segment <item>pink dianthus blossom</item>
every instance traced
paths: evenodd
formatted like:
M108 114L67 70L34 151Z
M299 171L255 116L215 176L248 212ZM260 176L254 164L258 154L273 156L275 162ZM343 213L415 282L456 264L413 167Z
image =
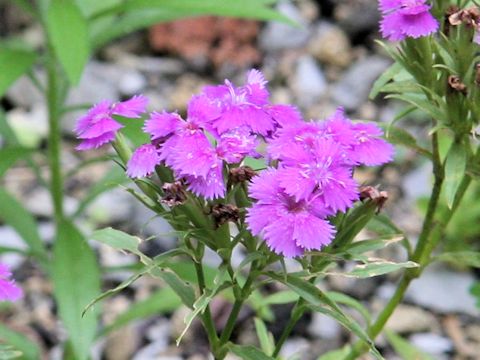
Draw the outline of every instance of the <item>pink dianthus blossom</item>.
M417 38L429 35L436 32L439 27L438 21L434 18L430 12L431 6L426 3L426 0L379 0L379 7L383 17L380 24L381 33L383 37L391 41L400 41L408 37Z
M0 264L0 301L15 301L23 296L23 292L21 288L16 285L15 281L11 279L12 274L8 267L4 264Z
M124 126L114 119L112 115L117 115L132 118L138 118L144 112L148 102L147 98L143 96L135 96L130 99L125 101L116 103L106 100L102 101L90 109L87 114L79 119L74 130L77 136L82 142L77 146L76 150L87 150L97 148L115 139L116 132Z
M135 150L127 164L127 175L132 178L140 178L145 177L151 175L155 171L155 167L159 164L161 160L157 149L154 145L150 144L144 144Z
M280 172L276 169L269 168L253 179L249 189L250 197L258 201L248 210L246 221L253 235L259 235L263 237L268 245L273 251L286 257L293 257L302 255L304 251L313 250L319 250L330 243L335 233L335 229L325 218L328 211L316 193L309 196L304 199L297 201L290 195L286 193L284 188L280 184Z

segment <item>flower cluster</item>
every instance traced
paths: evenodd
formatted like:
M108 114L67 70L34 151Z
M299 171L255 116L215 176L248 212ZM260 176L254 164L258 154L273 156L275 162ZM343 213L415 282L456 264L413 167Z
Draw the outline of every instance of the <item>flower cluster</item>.
M0 264L0 301L15 301L22 297L23 293L21 289L16 285L15 281L11 279L12 274L8 267L4 264Z
M391 41L399 41L403 40L407 37L417 38L429 35L436 32L439 27L438 21L434 18L430 12L431 6L427 4L427 0L379 0L379 7L383 17L380 24L381 33L383 37Z
M276 252L288 257L293 257L303 254L305 250L319 249L332 241L335 231L326 218L340 211L345 212L358 198L357 184L353 178L353 167L357 165L378 165L391 161L393 152L392 146L380 138L382 132L375 124L354 123L347 119L342 109L338 109L334 115L325 121L313 122L295 122L278 130L274 137L268 141L268 155L279 162L277 168L269 168L254 179L250 187L250 196L258 201L248 210L247 221L250 229L254 235L263 235L268 245Z
M222 85L207 86L189 101L185 118L174 112L152 112L144 124L143 131L150 136L151 141L135 150L127 164L127 174L134 179L151 176L160 164L172 170L177 186L185 186L190 192L207 200L226 198L228 170L238 169L246 157L261 158L263 155L268 168L252 179L249 190L250 197L257 201L247 211L246 222L252 234L262 237L273 251L288 257L300 256L307 250L319 249L331 242L336 230L328 221L328 217L338 212L345 212L359 198L357 184L353 178L354 167L360 165L381 165L391 160L393 152L392 146L381 139L382 132L375 124L355 123L347 119L342 109L325 121L305 122L297 108L291 105L274 105L270 103L267 82L259 70L250 70L244 86L236 86L227 80ZM121 126L112 115L136 117L145 110L146 98L135 97L125 102L116 104L108 102L98 104L84 117L79 120L77 133L82 142L80 149L95 147L112 140ZM266 144L266 154L262 155L258 149L260 144Z

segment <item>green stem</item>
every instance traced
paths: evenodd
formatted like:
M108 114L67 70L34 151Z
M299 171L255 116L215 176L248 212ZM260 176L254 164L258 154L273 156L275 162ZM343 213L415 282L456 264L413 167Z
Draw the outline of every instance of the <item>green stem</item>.
M60 100L58 94L58 82L55 57L52 55L49 61L49 65L47 68L48 73L47 100L49 116L49 135L48 140L49 160L51 175L50 184L50 188L54 209L54 214L57 224L64 218L63 207L63 181L61 169L61 140L60 117Z
M234 291L236 298L229 316L225 327L221 335L220 340L220 349L229 341L232 334L239 314L243 304L250 294L251 288L255 278L255 274L257 267L257 263L255 260L252 264L249 274L240 292ZM226 356L226 352L224 350L219 358L222 359Z
M300 319L304 313L303 306L306 302L303 298L299 298L292 309L290 318L279 339L276 344L272 357L275 358L278 356L285 342L288 338L293 330L296 324Z
M391 315L402 300L408 287L413 279L419 277L427 265L431 254L438 243L444 230L450 221L458 207L471 181L469 175L465 175L456 194L452 209L446 212L437 220L434 219L437 211L444 177L443 169L439 155L438 146L438 138L434 135L432 140L434 159L434 169L435 181L421 233L418 242L411 260L419 263L419 268L408 269L403 275L398 285L394 294L388 302L383 310L378 316L374 324L372 324L368 331L369 336L373 339L380 334ZM344 360L353 360L368 350L368 346L361 342L356 342L351 351Z
M218 341L218 336L216 332L215 325L211 313L210 308L208 304L205 310L201 317L203 325L207 333L207 336L213 353L216 358L216 356ZM194 260L194 264L197 276L199 291L202 296L206 288L206 284L202 265L199 259Z

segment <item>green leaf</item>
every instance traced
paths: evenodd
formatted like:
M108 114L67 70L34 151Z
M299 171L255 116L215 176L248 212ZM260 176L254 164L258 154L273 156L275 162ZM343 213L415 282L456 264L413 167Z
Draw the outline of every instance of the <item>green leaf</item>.
M475 282L470 289L470 293L476 300L476 306L479 310L480 308L480 282Z
M449 252L443 253L435 257L435 261L436 260L447 262L456 265L463 266L463 267L467 266L476 268L480 268L480 252L470 251L456 251L454 252Z
M421 154L428 156L426 157L431 157L431 153L427 150L419 146L414 136L404 129L396 126L391 125L383 126L385 130L385 137L387 141L395 145L401 145L418 152Z
M250 167L254 170L261 170L266 168L267 166L265 159L261 158L262 159L257 159L250 157L245 157L243 163L244 166L248 166Z
M160 267L166 263L168 259L184 253L181 249L172 249L157 256L145 266L136 272L131 276L116 287L105 292L96 297L91 297L90 299L91 301L87 304L83 310L82 314L84 314L93 306L98 302L104 299L121 291L129 286L138 279L149 272L156 267Z
M251 346L245 346L239 345L231 344L230 343L229 348L231 352L239 357L244 360L273 360L275 359L267 355L259 349L255 347Z
M110 246L118 250L125 250L135 254L139 252L138 247L142 240L139 238L128 234L122 231L114 229L110 227L92 232L91 238L105 244Z
M391 98L401 100L410 104L423 111L438 121L445 122L446 120L444 112L439 108L440 106L434 104L425 98L425 96L420 96L416 94L393 94L386 96L387 100Z
M16 350L22 353L21 354L20 359L24 360L37 359L41 359L41 352L39 347L36 343L32 341L22 334L14 331L2 324L0 324L0 341L12 346ZM0 350L0 359L4 359L2 356L2 352Z
M0 69L2 69L0 79L0 98L5 94L7 90L17 79L31 68L37 59L37 56L35 52L23 49L10 47L11 46L0 45Z
M87 23L81 11L74 0L51 0L47 12L46 25L49 39L59 60L65 71L70 82L75 85L79 82L81 75L90 55L89 37Z
M195 292L193 288L187 283L179 278L179 276L173 272L163 269L155 268L151 270L151 274L155 276L159 277L164 280L177 295L187 307L193 309L196 298Z
M32 150L27 148L21 147L8 147L0 150L0 179L7 170L19 160L23 158L32 153Z
M466 166L467 162L467 155L465 145L456 142L452 144L445 161L445 193L448 207L452 208L455 196L465 173Z
M122 13L122 16L118 17L113 21L95 29L95 32L91 34L91 40L94 48L99 48L114 39L140 29L162 22L166 22L188 17L203 15L213 15L239 17L250 18L261 20L276 20L296 25L292 20L267 6L273 1L245 0L241 2L218 0L206 0L202 1L192 0L180 0L176 1L164 0L131 0L111 9L111 11L105 11L104 15L110 16L114 14Z
M267 354L272 354L275 348L274 339L273 340L273 335L268 331L266 326L262 319L255 317L254 320L255 327L262 351Z
M353 255L360 255L368 252L382 249L392 244L394 244L404 239L404 234L393 234L389 235L375 239L372 239L356 241L347 247L345 251Z
M98 311L92 311L82 317L82 311L89 301L100 293L100 274L94 253L83 236L72 223L65 221L60 223L57 237L53 248L54 256L52 274L54 289L54 294L58 304L60 317L68 333L70 342L75 355L75 359L84 360L89 358L92 344L96 334Z
M191 325L193 321L198 315L203 314L211 301L215 296L223 290L230 287L231 283L227 281L221 282L215 280L219 280L220 278L224 278L223 274L225 271L225 269L221 269L221 274L214 279L214 285L213 289L205 289L203 294L194 302L193 307L193 311L185 316L184 322L186 326L176 341L177 346L180 344L181 340Z
M382 261L378 261L370 262L366 264L362 264L358 265L351 271L347 273L333 273L336 275L341 275L349 277L362 278L367 278L382 275L405 268L414 268L420 266L416 263L411 261L401 263L397 263L386 261Z
M407 341L395 333L389 330L385 330L384 332L389 342L392 346L397 354L404 360L434 360L431 356L423 352L412 345Z
M103 330L102 335L106 335L122 327L135 320L172 312L179 307L182 303L181 299L178 296L171 288L167 287L161 289L154 293L144 300L133 304L127 310L116 317L113 323L109 325Z
M45 247L39 234L36 222L32 215L24 208L20 202L2 188L0 186L0 219L4 222L12 227L22 238L25 242L30 247L32 254L39 258L41 260L46 260L47 258Z
M343 348L330 351L320 356L317 360L333 360L344 359L349 354L351 350L350 346L344 346Z
M396 62L390 66L374 83L371 91L369 95L369 98L373 100L380 92L383 87L390 81L392 80L395 75L399 73L402 69L402 66L398 63Z
M8 360L17 359L22 357L22 352L14 349L13 347L6 345L4 345L0 344L0 360Z
M371 316L369 312L365 306L364 306L358 301L350 296L346 295L347 294L331 291L326 293L328 297L337 303L343 304L352 308L356 310L365 319L367 324L370 324L371 320Z

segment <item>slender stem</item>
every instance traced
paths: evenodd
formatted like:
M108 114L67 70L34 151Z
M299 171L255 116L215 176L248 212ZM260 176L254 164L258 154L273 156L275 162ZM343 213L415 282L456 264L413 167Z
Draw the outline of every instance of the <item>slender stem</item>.
M50 184L50 188L54 209L54 214L57 224L64 218L63 207L63 181L61 169L61 140L60 117L60 111L59 113L60 103L58 93L58 82L55 57L52 55L49 60L49 64L47 68L48 73L47 100L49 116L49 135L48 140L49 160L51 175Z
M205 310L201 317L204 327L207 333L208 339L212 349L213 354L216 354L216 351L218 342L218 338L209 305L208 304ZM202 265L200 262L194 261L194 264L197 276L199 290L202 296L204 293L206 288L206 284Z
M427 212L418 242L411 260L419 263L419 268L409 269L404 273L398 285L394 294L376 320L371 326L368 331L369 336L373 339L380 334L388 320L398 305L402 300L411 281L419 276L428 264L429 259L432 252L438 243L445 228L453 216L459 205L471 181L469 175L465 175L456 194L452 209L441 216L439 220L435 221L435 217L437 210L444 176L443 169L439 155L438 144L438 139L435 135L432 137L433 153L433 160L435 180ZM368 346L361 342L356 342L351 351L344 360L353 360L368 350Z
M296 324L300 319L304 313L303 306L305 304L305 300L303 298L299 298L292 309L290 318L279 339L276 344L272 357L276 358L280 352L285 342L288 338L293 330Z

